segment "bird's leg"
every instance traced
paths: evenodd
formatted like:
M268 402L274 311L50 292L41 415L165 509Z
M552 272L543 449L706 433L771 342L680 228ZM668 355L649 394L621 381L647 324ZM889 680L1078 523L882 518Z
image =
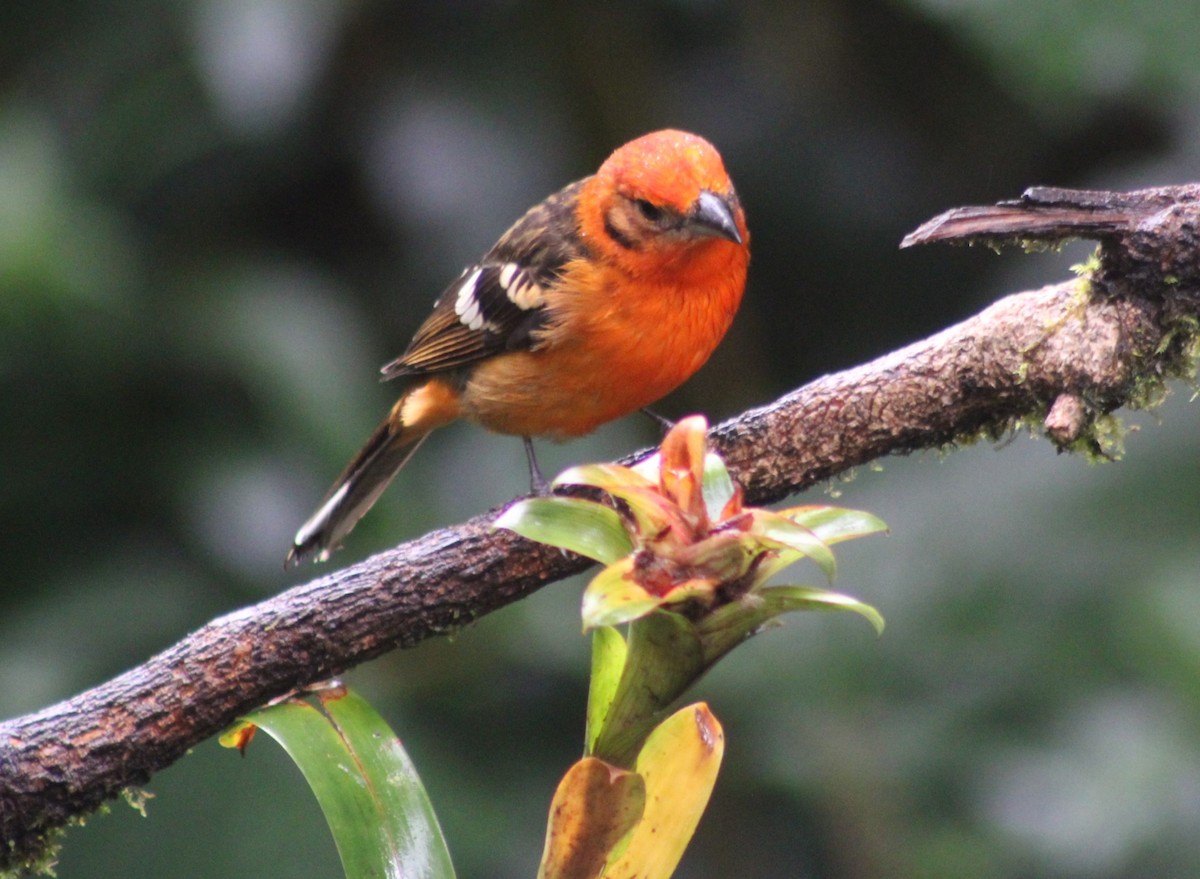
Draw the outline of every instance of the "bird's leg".
M547 496L551 494L550 485L542 473L538 465L531 438L522 437L529 467L531 487L531 494L538 496Z
M675 422L670 420L647 407L643 407L640 411L647 416L656 422L662 431L664 435L668 432L675 426Z

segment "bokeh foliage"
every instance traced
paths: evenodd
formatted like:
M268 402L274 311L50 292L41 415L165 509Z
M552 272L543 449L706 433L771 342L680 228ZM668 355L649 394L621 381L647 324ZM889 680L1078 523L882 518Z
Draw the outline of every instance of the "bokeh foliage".
M749 212L754 254L746 307L712 364L660 408L723 418L817 375L882 353L968 314L1001 292L1060 279L1080 252L1030 257L961 250L895 251L902 234L947 206L1014 196L1028 184L1129 187L1195 180L1200 75L1191 38L1197 2L1103 4L973 0L551 2L547 0L188 0L49 1L0 7L0 548L0 716L39 708L128 667L215 615L286 587L280 567L289 536L390 401L374 370L401 349L441 287L535 200L591 168L626 138L667 124L696 129L721 147ZM878 512L893 536L843 552L840 585L880 609L890 626L881 640L850 620L792 621L720 667L699 689L723 719L731 743L713 803L681 868L681 876L1123 876L1200 874L1200 562L1196 411L1181 395L1129 442L1126 462L1098 467L1055 456L1043 441L893 461L838 487L837 503ZM532 876L553 783L578 753L588 654L577 624L579 584L560 584L445 641L377 661L350 676L402 735L431 791L461 875ZM68 837L59 876L336 875L336 855L293 769L263 748L240 763L209 743L152 781L147 819L122 806ZM506 500L526 486L520 443L454 427L429 444L337 559L342 562ZM635 419L544 455L547 473L654 442L654 427Z

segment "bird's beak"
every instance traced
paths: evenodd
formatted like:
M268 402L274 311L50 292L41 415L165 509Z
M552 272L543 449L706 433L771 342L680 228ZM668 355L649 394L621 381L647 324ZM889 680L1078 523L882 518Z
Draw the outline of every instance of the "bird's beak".
M707 190L702 190L687 218L687 227L699 235L723 238L741 245L743 240L735 221L733 208L728 200Z

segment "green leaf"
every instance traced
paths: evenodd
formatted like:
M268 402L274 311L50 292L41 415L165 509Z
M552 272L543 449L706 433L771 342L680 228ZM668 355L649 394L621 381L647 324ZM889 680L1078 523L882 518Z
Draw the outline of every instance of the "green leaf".
M583 627L585 632L596 627L618 625L642 617L661 605L663 600L649 592L633 579L632 570L635 559L631 554L605 568L588 584L583 595L582 608Z
M849 611L859 614L869 621L878 635L882 635L885 625L884 618L874 607L845 594L811 587L793 586L776 586L759 591L757 595L768 609L774 610L776 614L794 611Z
M651 731L666 711L706 669L703 648L692 623L679 615L665 611L658 611L636 621L630 626L627 656L617 690L594 741L592 754L619 766L629 767Z
M850 539L888 531L888 527L884 521L873 514L863 511L827 506L802 506L779 512L792 521L809 529L827 545Z
M550 497L546 498L531 498L513 504L496 519L495 526L509 529L532 540L569 550L608 565L632 552L633 546L619 515L610 507L586 499Z
M454 874L449 855L427 794L410 760L395 734L365 700L341 686L315 693L315 702L294 699L256 711L241 719L265 731L281 745L298 766L316 796L332 832L347 879L402 877L406 879L453 879Z
M794 586L778 586L761 589L745 600L723 606L700 620L696 625L696 631L703 647L705 668L710 666L735 647L759 631L774 618L792 611L854 611L868 620L880 635L884 629L884 620L875 608L847 595L818 588Z
M735 493L734 483L722 458L714 452L708 452L705 457L702 493L709 520L714 523L720 521L720 516L726 505Z
M614 627L600 626L593 630L591 671L587 709L585 741L585 753L592 753L595 742L610 708L623 672L628 651L625 639Z
M653 489L657 487L657 467L652 477L636 469L609 463L579 465L568 469L557 476L553 481L553 485L587 485L607 491L634 488L646 488Z
M778 547L792 550L814 561L831 581L836 575L836 559L832 551L812 530L793 521L784 515L760 508L753 508L745 512L753 517L753 523L748 532L766 542L773 543ZM789 564L793 559L784 557Z
M636 524L639 534L644 538L657 535L677 523L682 514L674 502L660 493L658 485L633 469L613 464L589 464L575 467L563 472L555 479L554 484L585 485L595 487L625 502Z
M645 809L628 842L610 861L602 874L609 879L669 879L682 856L709 801L723 757L724 735L720 724L703 702L676 711L649 735L636 760L636 771L645 783Z

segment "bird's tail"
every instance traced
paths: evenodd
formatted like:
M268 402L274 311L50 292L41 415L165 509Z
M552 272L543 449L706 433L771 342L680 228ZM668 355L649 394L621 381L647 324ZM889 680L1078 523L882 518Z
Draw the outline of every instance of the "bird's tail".
M284 565L290 567L311 557L315 561L325 561L375 502L426 437L430 431L417 432L405 429L389 417L376 428L367 442L335 482L315 512L298 530Z
M457 395L440 383L430 382L404 395L337 479L315 512L299 529L285 561L285 568L311 558L315 561L325 561L374 503L432 430L457 416Z

